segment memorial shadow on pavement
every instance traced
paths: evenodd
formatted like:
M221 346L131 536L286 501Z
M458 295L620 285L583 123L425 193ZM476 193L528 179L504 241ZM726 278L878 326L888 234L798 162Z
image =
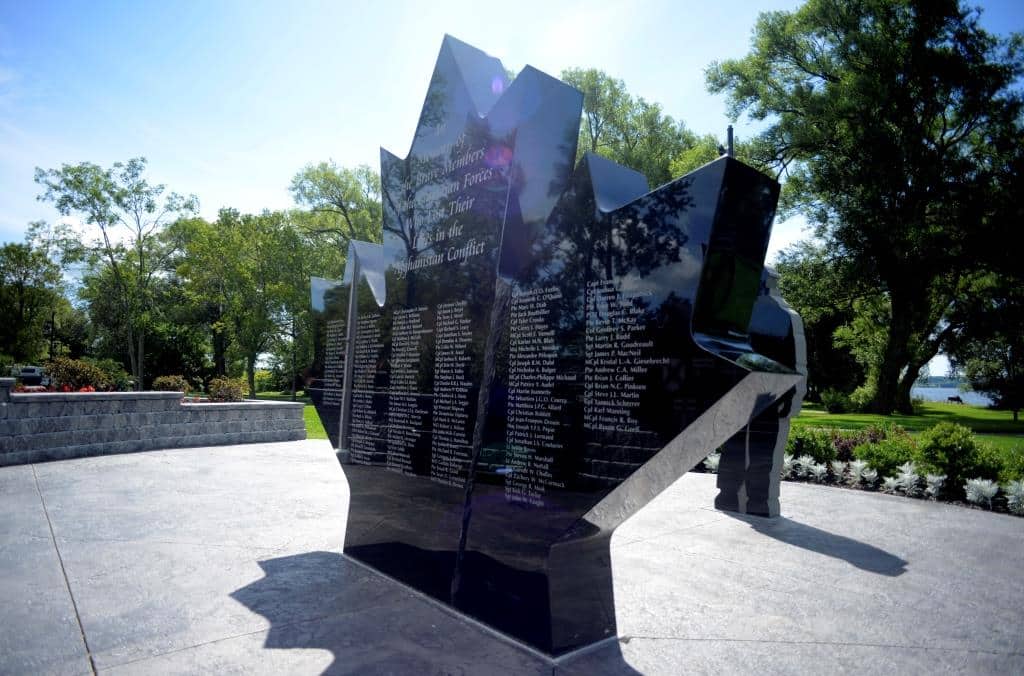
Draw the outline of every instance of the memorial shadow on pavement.
M324 674L408 673L447 674L452 673L577 674L572 657L553 663L458 618L410 592L405 587L334 552L316 551L258 561L266 576L232 593L231 597L251 611L265 617L270 624L263 647L271 650L314 649L330 651L333 659ZM611 642L583 655L580 666L599 652L602 674L639 674L625 663L616 643Z
M757 532L784 543L844 561L864 571L896 578L906 572L907 561L873 545L804 524L782 516L771 518L748 516L726 511L720 513L748 524Z

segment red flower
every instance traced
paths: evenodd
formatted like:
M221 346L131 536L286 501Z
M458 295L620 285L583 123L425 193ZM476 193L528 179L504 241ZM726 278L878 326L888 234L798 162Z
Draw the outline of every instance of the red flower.
M66 393L72 391L72 388L67 384L63 384L61 390L61 391Z

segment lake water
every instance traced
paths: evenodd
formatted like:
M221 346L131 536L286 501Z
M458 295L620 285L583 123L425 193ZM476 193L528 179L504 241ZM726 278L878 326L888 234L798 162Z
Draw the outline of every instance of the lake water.
M919 397L927 401L938 402L946 402L948 397L955 396L960 396L963 400L965 404L976 406L986 407L992 404L992 400L983 394L975 392L961 392L957 388L937 387L913 387L911 391L911 397Z

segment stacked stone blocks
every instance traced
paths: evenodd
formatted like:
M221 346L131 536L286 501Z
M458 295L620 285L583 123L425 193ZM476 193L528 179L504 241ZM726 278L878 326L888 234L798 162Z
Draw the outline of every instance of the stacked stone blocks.
M298 440L306 438L302 403L270 401L249 401L234 403L184 403L180 392L55 393L12 394L13 379L0 379L0 466L23 464L71 458L172 448Z

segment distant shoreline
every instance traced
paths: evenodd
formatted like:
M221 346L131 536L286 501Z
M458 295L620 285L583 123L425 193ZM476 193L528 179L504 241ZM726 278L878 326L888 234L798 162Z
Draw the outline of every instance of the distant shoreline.
M947 402L949 397L959 396L965 404L974 406L987 407L991 406L993 402L990 398L983 394L977 392L971 391L966 392L960 391L958 387L914 386L911 391L911 397L919 397L927 401L936 402Z
M919 379L915 382L914 387L929 388L957 388L968 385L967 381L962 379L939 376L928 376Z

